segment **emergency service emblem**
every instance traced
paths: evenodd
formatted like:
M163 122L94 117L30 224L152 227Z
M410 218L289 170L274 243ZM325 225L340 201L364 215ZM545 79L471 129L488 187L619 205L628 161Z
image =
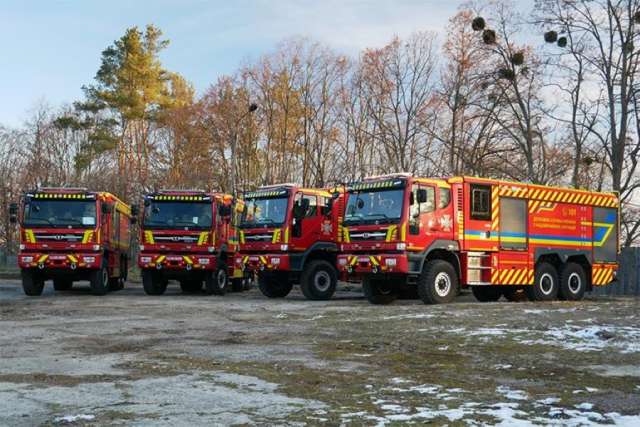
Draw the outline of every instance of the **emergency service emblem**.
M452 222L450 215L446 214L440 218L440 224L444 231L449 231L451 230Z

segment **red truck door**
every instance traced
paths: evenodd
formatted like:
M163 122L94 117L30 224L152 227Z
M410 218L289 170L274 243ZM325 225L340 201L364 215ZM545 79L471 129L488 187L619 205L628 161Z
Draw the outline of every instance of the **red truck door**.
M299 192L295 195L293 212L301 208L308 203L308 207L304 211L301 217L297 218L292 214L292 233L291 244L293 248L300 249L307 249L320 238L320 234L321 224L323 217L318 206L317 196Z
M527 285L533 277L531 263L528 248L528 218L529 204L527 198L504 197L500 196L499 201L498 229L499 235L499 271L492 275L493 283Z

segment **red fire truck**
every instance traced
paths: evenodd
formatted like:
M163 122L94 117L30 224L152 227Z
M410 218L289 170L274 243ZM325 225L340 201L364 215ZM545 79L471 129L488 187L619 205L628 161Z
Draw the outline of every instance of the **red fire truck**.
M248 285L240 270L233 270L233 259L238 246L234 217L235 208L242 205L229 194L212 193L196 190L162 190L144 195L143 217L140 223L140 251L138 257L138 264L142 272L143 288L148 295L162 295L166 290L169 280L178 280L182 291L186 293L196 293L203 291L207 294L223 295L227 292L230 280L233 290L241 290Z
M365 294L370 302L376 304L388 303L395 299L399 285L416 285L419 297L426 303L449 303L457 294L460 287L469 287L479 301L496 301L503 295L509 300L515 300L524 295L532 300L579 299L594 286L607 285L616 278L619 243L619 201L616 194L595 192L470 177L455 177L447 179L427 179L404 174L368 178L347 188L347 205L340 235L341 252L338 258L338 268L347 275L362 277Z
M46 280L53 279L54 290L69 290L76 280L90 280L92 294L103 295L109 290L122 289L126 280L129 262L131 209L112 194L104 192L90 192L83 188L41 188L23 193L20 205L14 203L10 207L10 220L20 224L20 249L18 261L22 276L22 283L25 294L32 296L41 295Z
M258 273L259 288L264 295L271 298L280 298L288 295L294 284L300 284L303 293L308 300L323 300L330 299L335 291L338 277L335 265L338 248L337 241L337 225L341 218L344 203L343 193L335 193L322 189L303 188L294 184L280 184L261 188L254 192L244 193L243 198L245 205L239 226L240 230L240 253L236 258L236 266L246 271Z

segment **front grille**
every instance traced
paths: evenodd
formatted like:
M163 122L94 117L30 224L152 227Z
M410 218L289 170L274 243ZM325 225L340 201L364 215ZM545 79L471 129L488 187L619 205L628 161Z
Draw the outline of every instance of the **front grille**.
M74 234L68 233L66 234L35 234L36 241L41 241L62 242L80 242L83 238L83 234Z
M351 232L350 237L351 241L378 241L385 240L387 233L382 231L374 231L370 232Z
M244 236L245 241L256 242L258 242L271 241L273 237L273 233L271 232L267 232L269 233L253 234L245 234L245 238Z
M193 243L197 242L199 238L198 236L184 235L160 235L162 236L155 235L154 238L155 241L165 243Z

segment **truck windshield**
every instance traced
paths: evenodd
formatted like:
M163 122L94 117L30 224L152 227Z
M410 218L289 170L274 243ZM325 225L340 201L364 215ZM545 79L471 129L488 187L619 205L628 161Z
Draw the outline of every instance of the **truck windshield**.
M392 189L394 190L365 191L354 191L349 193L344 223L352 225L357 224L398 222L401 219L404 196L404 189Z
M204 229L211 228L212 222L212 206L211 202L194 202L153 201L145 207L143 226L146 228L177 229Z
M241 217L240 227L245 228L254 228L261 227L280 226L285 222L288 204L288 197L282 197L280 198L261 198L245 200L246 209Z
M23 225L31 227L72 226L81 228L90 227L95 227L96 223L96 201L72 200L41 200L29 199L25 205Z

